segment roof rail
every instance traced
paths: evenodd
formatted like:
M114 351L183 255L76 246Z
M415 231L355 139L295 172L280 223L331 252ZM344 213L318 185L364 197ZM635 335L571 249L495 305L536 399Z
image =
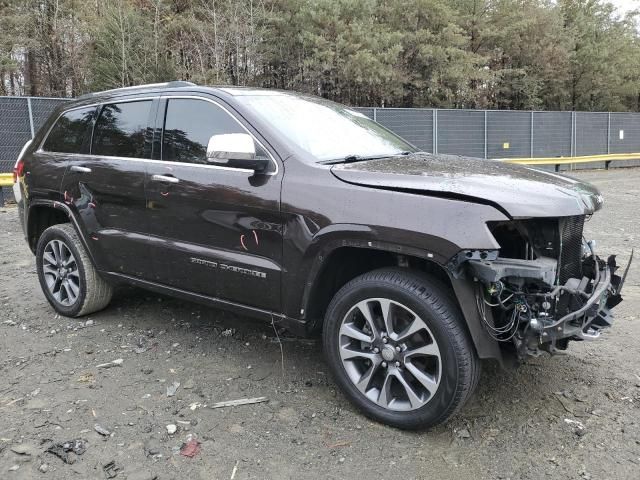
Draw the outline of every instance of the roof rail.
M171 82L166 82L147 84L116 88L97 92L88 93L76 98L78 100L90 98L108 93L149 88L178 88L185 87L196 86L196 84L188 81L169 81Z

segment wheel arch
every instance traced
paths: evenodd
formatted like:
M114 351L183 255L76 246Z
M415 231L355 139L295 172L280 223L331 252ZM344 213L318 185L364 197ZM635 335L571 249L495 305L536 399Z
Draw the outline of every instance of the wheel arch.
M92 262L95 264L92 252L80 226L77 220L68 206L60 202L56 201L39 200L30 204L26 221L26 234L29 246L33 253L35 252L38 240L46 228L57 224L66 223L70 223L75 229Z
M348 245L350 246L339 246L318 257L321 264L315 271L312 279L307 282L302 301L301 315L306 319L309 333L317 333L322 327L326 310L333 297L341 287L357 276L376 269L386 267L400 267L418 271L435 279L451 292L452 296L464 319L466 328L471 338L479 359L495 359L502 364L502 354L497 342L489 336L482 326L475 301L475 293L471 282L464 279L457 279L441 264L427 257L425 252L421 255L416 252L400 254L397 248L372 248L368 246Z
M35 253L38 240L44 231L50 226L70 222L69 214L63 209L55 206L56 202L47 203L43 202L39 202L30 206L27 217L26 234L30 249Z

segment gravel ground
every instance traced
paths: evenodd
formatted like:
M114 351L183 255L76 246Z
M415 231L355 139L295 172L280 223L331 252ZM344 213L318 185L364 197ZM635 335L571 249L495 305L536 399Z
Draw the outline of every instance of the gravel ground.
M22 238L15 208L8 207L0 212L0 478L98 479L109 478L147 479L350 478L439 478L443 479L518 478L637 479L640 475L640 325L640 269L636 264L627 281L625 300L617 309L616 325L597 342L572 343L566 355L536 357L516 370L503 371L488 365L474 399L445 425L423 433L408 433L373 423L356 412L335 388L329 376L317 341L292 339L268 326L207 308L129 288L120 289L108 309L78 321L56 316L39 289L34 259ZM578 176L599 185L605 197L605 208L586 225L589 236L597 239L599 252L615 252L623 262L633 247L640 251L640 169L580 172ZM69 455L69 464L46 450L56 443L82 438L86 452ZM210 409L214 402L264 396L269 402L230 408ZM190 439L200 441L200 451L191 459L180 454L180 447ZM110 369L96 366L119 359L123 363ZM172 397L166 394L175 381L181 383ZM167 425L175 425L178 431L169 435Z

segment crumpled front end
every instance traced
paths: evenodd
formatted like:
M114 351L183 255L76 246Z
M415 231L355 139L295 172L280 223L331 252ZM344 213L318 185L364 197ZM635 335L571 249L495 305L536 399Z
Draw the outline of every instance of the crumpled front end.
M519 358L538 355L543 350L551 353L566 349L570 340L590 340L598 338L601 332L612 325L611 309L622 301L621 292L631 259L621 276L616 273L618 269L614 254L605 260L596 255L595 242L586 242L583 237L583 229L586 216L517 220L491 223L487 226L502 248L498 251L464 251L451 263L459 275L465 275L474 281L478 313L487 332L508 349L514 349Z

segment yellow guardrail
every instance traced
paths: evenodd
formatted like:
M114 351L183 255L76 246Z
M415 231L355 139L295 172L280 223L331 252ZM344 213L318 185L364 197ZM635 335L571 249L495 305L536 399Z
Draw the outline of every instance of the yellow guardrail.
M640 153L626 153L624 154L608 154L584 156L566 157L551 157L529 158L515 158L503 159L503 161L511 163L530 165L554 165L558 166L564 164L599 162L604 162L607 169L609 165L609 162L619 160L635 160L640 159Z
M0 187L7 186L12 186L13 184L13 174L11 173L0 173Z

